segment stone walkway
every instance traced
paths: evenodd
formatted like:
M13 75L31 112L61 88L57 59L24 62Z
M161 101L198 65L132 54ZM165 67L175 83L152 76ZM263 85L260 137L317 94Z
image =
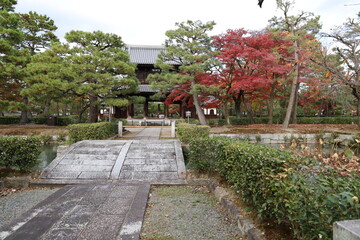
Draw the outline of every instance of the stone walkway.
M145 128L135 136L134 139L139 140L158 140L160 138L161 128Z
M158 140L163 128L144 128L139 130L132 140L88 140L75 143L54 160L43 172L39 181L33 184L78 184L65 186L21 216L10 223L0 228L0 239L14 239L18 240L31 239L50 240L48 239L81 240L88 239L92 240L139 239L144 215L151 184L185 184L186 171L180 141L176 140Z
M35 239L48 240L58 239L69 240L112 240L119 239L123 240L132 239L139 239L143 219L150 188L150 183L144 183L140 184L115 182L117 183L103 183L80 185L69 185L62 188L14 221L0 229L0 239L13 240Z

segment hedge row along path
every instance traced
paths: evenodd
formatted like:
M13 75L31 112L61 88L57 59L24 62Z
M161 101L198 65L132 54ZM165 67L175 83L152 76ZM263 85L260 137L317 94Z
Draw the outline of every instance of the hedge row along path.
M89 140L78 142L72 145L53 161L43 172L40 180L34 184L55 184L66 185L46 199L25 213L19 218L0 228L0 239L135 239L139 239L141 229L151 184L185 184L185 165L179 140L159 140L160 128L147 128L142 130L131 140Z

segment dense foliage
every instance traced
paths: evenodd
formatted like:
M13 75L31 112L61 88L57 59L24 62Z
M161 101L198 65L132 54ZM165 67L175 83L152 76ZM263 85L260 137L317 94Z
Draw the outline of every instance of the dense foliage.
M317 38L321 27L318 15L304 11L294 12L294 1L286 0L276 0L281 16L276 16L269 20L269 24L265 29L258 31L243 28L231 29L216 36L208 35L216 24L212 21L206 22L188 20L174 24L177 28L166 31L165 50L158 56L157 69L150 74L149 79L162 97L166 97L165 105L180 104L184 107L190 108L195 107L200 124L207 124L203 111L204 108L216 108L220 118L225 119L227 124L231 123L231 116L255 123L255 117L268 115L268 124L283 122L285 128L291 123L299 123L296 116L360 116L359 57L359 19L349 19L330 33L322 35L334 41L332 54ZM139 96L134 96L139 83L135 75L136 66L130 63L126 47L120 36L100 31L88 32L72 30L65 35L66 42L60 43L54 32L57 28L53 20L45 15L41 15L33 11L22 13L15 12L16 0L8 0L0 2L0 114L15 111L22 111L21 123L28 123L33 112L43 116L78 114L80 123L86 116L89 122L97 122L100 107L117 107L124 108L130 104L143 103Z
M82 124L77 124L69 125L68 127L69 133L69 137L71 142L77 142L83 140L100 140L108 138L113 136L117 134L117 124L110 122L100 122L102 123Z
M208 137L210 132L210 127L208 126L197 125L193 124L183 123L179 123L176 130L177 138L178 136L179 140L186 143L190 142L191 139L195 138Z
M305 240L320 239L331 239L332 231L332 225L335 221L355 219L360 218L360 205L359 201L360 191L360 176L349 174L344 176L329 167L325 167L313 160L297 156L291 153L269 147L226 138L204 138L202 139L193 139L190 143L189 164L203 171L210 170L217 170L224 179L233 184L235 189L240 193L244 201L253 206L253 210L262 218L275 220L279 223L288 226L293 235L294 239Z
M153 86L161 90L164 94L168 94L169 88L174 93L175 99L184 101L184 103L191 98L201 125L206 125L205 117L201 107L200 96L202 84L199 83L200 76L211 69L211 65L213 52L211 48L211 37L206 33L213 29L215 22L202 23L201 21L189 21L176 23L177 29L175 30L170 30L166 32L165 50L161 52L156 63L156 65L163 71L159 74L152 74L149 78L152 82Z
M27 138L19 137L0 137L0 166L8 168L11 168L23 170L28 170L34 168L38 163L38 158L40 154L40 147L42 144L39 138L33 137L25 137Z
M78 123L78 116L77 116L71 115L73 116L64 116L56 117L56 119L55 124L58 126L65 126ZM19 124L21 120L21 117L19 116L6 116L4 117L0 117L0 124ZM36 116L32 116L34 117L29 118L29 122L35 124L47 124L48 122L48 117Z

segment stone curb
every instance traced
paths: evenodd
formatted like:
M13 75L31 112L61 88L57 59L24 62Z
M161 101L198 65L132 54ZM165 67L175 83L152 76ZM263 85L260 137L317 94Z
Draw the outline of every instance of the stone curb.
M16 176L18 177L7 177L3 179L0 183L0 188L17 188L21 189L22 188L26 188L30 186L31 178L27 176L24 177L20 176L22 177Z
M221 204L227 211L227 212L231 218L237 220L238 227L242 236L247 237L246 240L265 240L264 236L259 229L257 229L250 219L245 216L241 214L238 208L228 197L231 194L224 188L219 186L214 180L204 179L188 179L188 185L204 185L208 187L218 200Z

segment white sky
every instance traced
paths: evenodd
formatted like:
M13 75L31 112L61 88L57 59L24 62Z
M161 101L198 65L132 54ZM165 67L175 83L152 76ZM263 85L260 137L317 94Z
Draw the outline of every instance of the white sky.
M244 28L251 30L259 30L266 27L270 18L281 13L276 8L276 0L265 0L262 8L257 7L257 0L160 0L35 0L19 0L15 11L23 13L31 11L46 15L53 19L58 29L56 33L59 38L63 40L65 33L71 30L93 31L98 30L119 35L126 44L149 45L162 45L166 37L165 32L170 29L175 29L175 23L190 20L200 20L204 22L214 20L217 24L211 34L218 34L223 33L228 29ZM301 10L308 11L320 16L324 32L329 32L332 27L343 24L348 17L355 17L360 10L360 5L343 6L347 4L360 4L360 0L297 0L293 13L296 13Z

